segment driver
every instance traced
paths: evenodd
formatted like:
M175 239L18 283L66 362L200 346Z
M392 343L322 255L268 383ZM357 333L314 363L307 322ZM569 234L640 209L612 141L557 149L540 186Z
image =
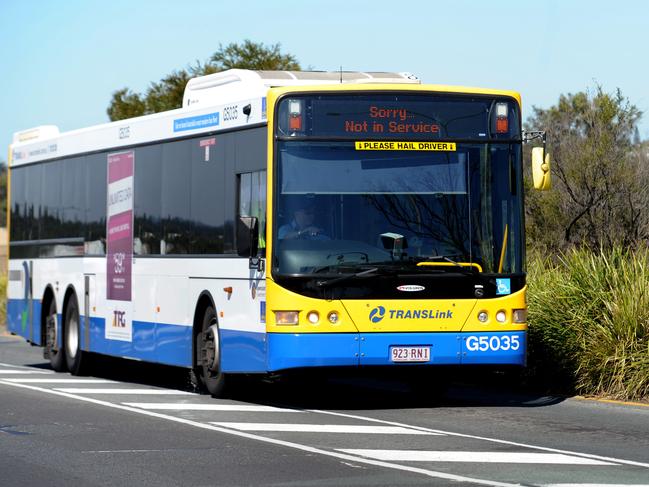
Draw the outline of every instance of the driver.
M293 213L293 217L290 223L281 226L278 230L278 239L295 239L318 240L329 240L330 238L323 233L323 229L314 224L314 205L308 202L303 202L296 207Z

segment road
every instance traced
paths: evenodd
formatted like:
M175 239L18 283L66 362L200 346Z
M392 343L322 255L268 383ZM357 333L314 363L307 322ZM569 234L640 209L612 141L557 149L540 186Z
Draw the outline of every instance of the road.
M87 378L54 373L42 358L41 351L11 337L0 337L0 486L112 486L130 485L155 486L199 485L240 486L465 486L475 485L498 486L649 485L649 407L610 404L574 399L522 395L468 386L452 386L444 398L430 400L413 394L398 381L336 376L310 384L301 381L244 383L231 399L218 400L192 392L180 369L104 359Z

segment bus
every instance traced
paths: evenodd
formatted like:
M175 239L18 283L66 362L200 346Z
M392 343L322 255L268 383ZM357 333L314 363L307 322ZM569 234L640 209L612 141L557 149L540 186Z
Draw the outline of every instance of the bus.
M41 348L54 370L82 374L96 354L185 367L212 396L223 395L228 379L240 374L262 374L327 367L394 367L408 375L409 366L435 374L435 366L525 365L527 329L522 144L530 136L522 132L520 94L510 91L422 84L416 76L406 73L248 71L235 69L189 80L180 109L64 132L50 125L17 132L9 149L9 270L7 312L8 330ZM534 148L534 174L544 179L539 188L549 185L548 161Z

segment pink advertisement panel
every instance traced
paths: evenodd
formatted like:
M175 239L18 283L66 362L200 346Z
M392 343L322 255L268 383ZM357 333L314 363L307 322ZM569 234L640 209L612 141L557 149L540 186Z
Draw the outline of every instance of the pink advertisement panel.
M107 229L107 299L118 301L131 301L132 278L133 240L133 186L134 164L134 151L130 151L108 155Z

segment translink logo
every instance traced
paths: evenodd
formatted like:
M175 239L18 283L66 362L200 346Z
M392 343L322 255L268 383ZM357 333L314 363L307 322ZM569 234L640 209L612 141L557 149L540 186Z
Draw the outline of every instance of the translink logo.
M440 311L442 310L430 310L426 309L422 310L400 310L391 309L387 310L390 319L453 319L453 312L450 310ZM378 323L386 316L386 310L383 306L379 306L371 310L369 316L369 320L373 323Z

